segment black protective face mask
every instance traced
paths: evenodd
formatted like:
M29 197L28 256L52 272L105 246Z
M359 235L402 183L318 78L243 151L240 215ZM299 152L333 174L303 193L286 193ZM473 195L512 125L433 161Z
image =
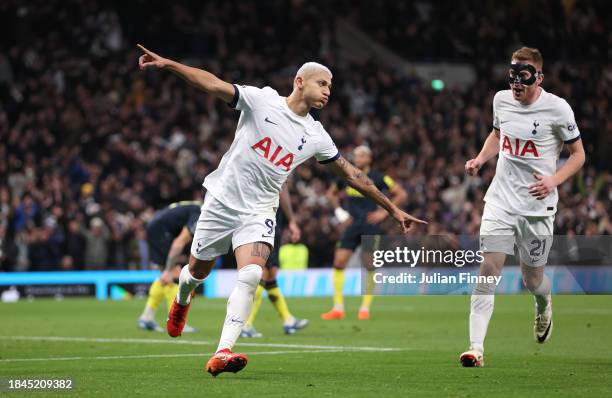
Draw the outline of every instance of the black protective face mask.
M529 64L525 64L512 63L510 66L510 74L507 79L509 84L521 84L530 86L535 83L538 75L539 74L533 66ZM520 72L525 71L529 72L530 77L526 78L522 78Z

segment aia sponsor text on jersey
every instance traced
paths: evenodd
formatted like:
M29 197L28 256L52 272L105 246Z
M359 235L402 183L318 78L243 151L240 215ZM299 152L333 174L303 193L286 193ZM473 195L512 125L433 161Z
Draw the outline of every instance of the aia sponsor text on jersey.
M294 159L294 154L288 151L284 151L282 146L278 146L272 142L271 138L266 136L251 147L255 152L265 158L273 164L278 167L284 168L285 171L290 171L290 169Z
M501 152L507 152L513 155L518 156L525 157L529 155L538 158L539 154L536 146L533 140L523 140L519 138L511 138L505 135L502 135L502 141Z

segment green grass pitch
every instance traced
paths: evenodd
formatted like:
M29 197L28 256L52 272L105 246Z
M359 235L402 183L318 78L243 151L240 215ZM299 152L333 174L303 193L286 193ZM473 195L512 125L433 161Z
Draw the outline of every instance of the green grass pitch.
M249 364L242 372L213 378L202 369L216 345L225 311L225 301L197 297L187 320L200 331L174 340L161 333L139 331L135 326L145 301L99 302L92 299L40 300L0 305L0 379L73 378L73 391L0 391L0 396L79 396L199 396L216 397L392 396L470 397L474 396L595 397L612 396L612 296L556 296L553 303L555 326L551 340L543 345L536 344L532 337L533 299L528 296L498 296L486 343L485 368L460 368L458 356L467 346L469 296L423 296L418 297L378 297L374 300L371 321L356 321L359 298L347 299L347 319L340 321L321 321L318 315L329 308L331 299L312 298L288 299L289 307L296 316L310 318L311 324L296 336L285 336L273 308L265 299L256 326L265 336L259 339L240 340L234 350L249 354Z

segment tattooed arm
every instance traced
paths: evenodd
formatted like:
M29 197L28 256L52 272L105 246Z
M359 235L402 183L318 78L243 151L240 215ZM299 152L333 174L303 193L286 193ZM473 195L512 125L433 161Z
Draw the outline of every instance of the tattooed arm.
M413 223L417 223L428 224L424 221L416 218L402 211L385 195L375 186L365 173L340 156L336 161L329 163L334 173L346 180L348 184L357 190L365 196L371 199L383 208L401 225L403 232L407 232L411 227Z

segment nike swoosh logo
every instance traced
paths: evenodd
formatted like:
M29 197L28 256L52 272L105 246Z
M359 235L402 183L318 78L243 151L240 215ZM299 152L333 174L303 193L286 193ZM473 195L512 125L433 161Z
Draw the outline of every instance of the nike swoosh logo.
M228 320L227 319L226 324L230 324L244 325L245 322L239 318L233 316Z
M269 235L267 236L263 234L260 236L263 238L271 238L272 236L273 235Z
M505 123L509 121L507 120L503 121L500 121L500 125Z
M269 117L266 117L265 120L267 122L275 125L279 125L278 124L270 120Z
M550 321L546 330L542 336L537 336L537 338L539 343L542 343L547 340L546 339L550 331L552 323L552 321Z

